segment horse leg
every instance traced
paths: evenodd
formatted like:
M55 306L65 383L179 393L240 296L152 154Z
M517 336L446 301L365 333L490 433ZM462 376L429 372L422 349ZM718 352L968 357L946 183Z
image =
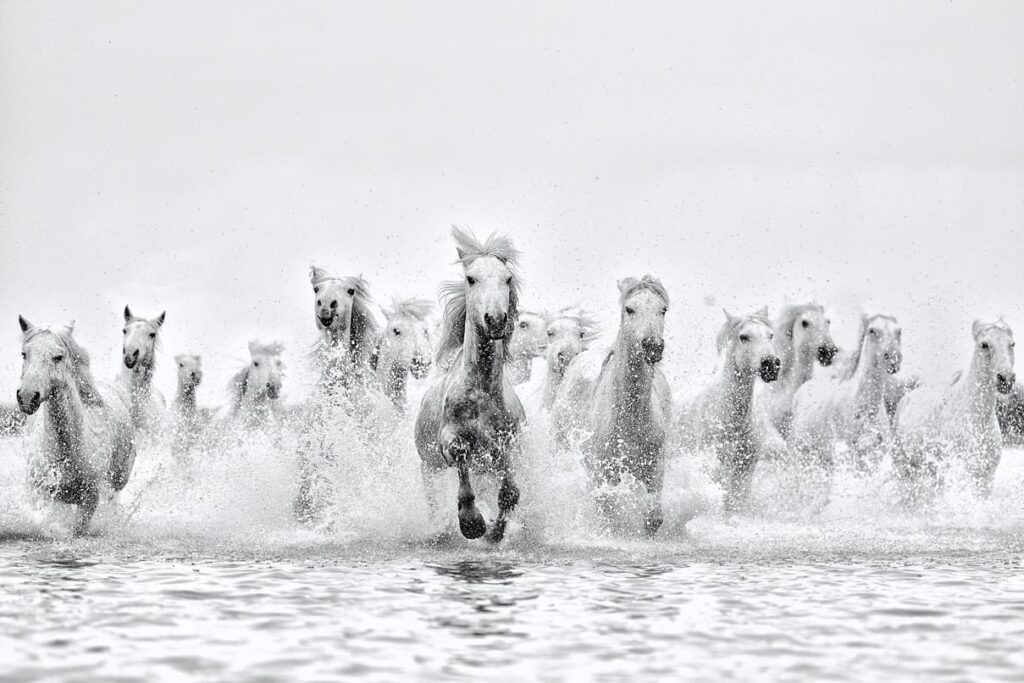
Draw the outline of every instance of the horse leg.
M463 457L458 460L457 465L459 478L458 501L458 515L460 530L463 536L469 539L475 539L481 537L486 531L486 523L475 503L475 494L471 485L468 461Z
M664 519L661 498L664 476L664 462L654 462L643 482L648 490L649 506L645 514L644 523L644 531L648 536L652 536L660 529ZM660 453L655 457L660 457Z
M73 536L78 537L84 536L87 532L92 518L98 505L99 499L99 492L98 487L95 482L83 484L79 500L77 506L77 516L72 531Z
M518 503L521 491L515 482L510 468L506 468L499 492L498 499L499 513L488 535L488 540L495 543L503 539L509 516Z

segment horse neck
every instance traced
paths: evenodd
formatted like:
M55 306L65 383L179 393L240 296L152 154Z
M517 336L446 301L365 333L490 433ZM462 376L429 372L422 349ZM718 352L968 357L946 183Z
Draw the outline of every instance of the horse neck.
M151 388L154 370L152 363L139 363L135 367L130 369L126 367L123 370L123 375L126 386L128 387L132 394L138 394L143 395L148 394Z
M885 368L868 354L865 349L861 349L858 366L850 380L856 388L854 401L857 406L873 410L881 406L884 390Z
M176 400L176 404L181 408L192 411L196 408L196 399L197 385L189 383L180 383L178 389Z
M508 363L508 373L511 381L516 384L528 381L530 379L532 368L532 358L527 354L513 356Z
M84 417L82 401L76 390L68 384L62 384L55 387L51 393L46 405L46 419L47 429L53 434L57 447L57 451L59 459L78 458L83 430Z
M650 415L654 368L643 360L638 351L620 336L616 343L615 356L612 360L613 364L613 381L616 418L620 423L635 424L645 422Z
M406 402L407 370L392 363L380 368L378 373L384 393L392 402L396 407L403 408Z
M788 373L785 379L788 386L793 390L798 388L812 377L816 358L816 351L814 347L806 345L802 347L794 347L794 353L793 364Z
M554 367L549 367L546 376L544 384L544 390L542 398L542 405L546 408L552 405L563 377Z
M504 376L504 341L488 339L478 334L474 325L467 322L464 339L464 367L468 377L473 384L481 386L492 396L497 397L501 395Z
M721 398L725 408L727 424L734 425L746 424L750 422L751 409L756 374L752 371L742 372L736 369L731 356L728 356L719 373L718 383L721 390Z
M979 354L975 353L972 359L971 365L966 375L960 383L962 400L966 403L966 409L972 414L981 418L992 415L995 409L996 399L995 381L991 374L983 371L979 359Z

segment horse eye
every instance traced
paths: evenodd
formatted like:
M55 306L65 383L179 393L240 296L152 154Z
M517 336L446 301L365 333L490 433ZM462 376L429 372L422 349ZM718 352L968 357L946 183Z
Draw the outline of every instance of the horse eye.
M663 307L661 310L661 315L666 315L667 313L667 307Z
M127 328L123 328L123 334L127 334L128 331Z
M524 321L520 321L522 322L519 322L519 328L521 329L525 329L528 327L528 323Z
M466 280L469 285L471 286L475 284L476 282L475 278L467 276Z
M981 347L984 350L988 350L990 347L989 343L987 342L982 342Z
M1011 341L1009 345L1010 350L1015 348L1015 342L1013 341Z
M870 336L876 336L877 334L877 330L873 328L872 328L868 330Z
M579 338L581 339L585 339L585 333L581 331L579 334Z
M149 336L151 338L155 338L156 334L154 333L150 333Z
M509 276L506 281L507 286L508 285L511 285L513 277Z
M746 334L742 334L740 335L739 336L739 340L744 343L749 342L749 336Z
M553 338L554 336L554 331L552 330L548 330L547 333L548 338Z
M314 289L314 293L317 294L318 294L320 290L319 286L315 286Z
M395 328L393 331L394 335L397 336L401 336L401 332L399 329Z
M349 288L347 292L349 296L353 296L355 293L355 289L353 288Z
M261 364L257 361L255 361L254 364L255 367L259 367L260 365Z
M320 299L317 299L317 302L316 302L318 306L321 305L322 305L322 303Z
M64 357L63 355L58 355L53 357L54 364L55 363L59 363L63 361Z
M629 306L625 307L625 311L628 315L632 315L635 313L635 309Z
M801 326L804 328L808 328L810 324L807 320L803 320L802 322L801 320Z
M773 333L769 333L768 335L768 339L771 340L775 339L774 338L774 334Z

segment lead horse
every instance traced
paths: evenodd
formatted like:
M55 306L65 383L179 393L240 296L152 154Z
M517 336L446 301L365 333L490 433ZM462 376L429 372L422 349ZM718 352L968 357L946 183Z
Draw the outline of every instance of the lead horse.
M619 282L620 323L616 340L611 349L592 349L579 354L569 365L553 406L552 419L559 443L567 444L569 431L576 429L590 436L583 444L584 459L595 489L619 485L628 475L645 486L647 497L644 524L646 533L652 535L661 527L663 516L660 498L664 475L665 442L671 419L671 392L667 381L659 366L664 350L664 325L669 303L668 293L658 279L645 275L641 278L627 278ZM598 501L606 515L611 515L607 497L599 490Z
M156 351L159 347L160 339L159 335L166 318L165 311L155 318L149 319L133 314L130 308L127 304L124 310L124 320L122 350L123 364L121 382L128 395L131 418L136 429L152 433L158 431L162 426L166 405L163 394L153 386L153 378L156 364Z
M37 326L19 316L22 338L23 369L21 383L16 395L19 407L26 415L33 416L42 408L42 416L30 419L27 428L34 449L30 463L30 482L33 488L46 494L56 501L77 506L77 518L72 529L75 536L86 533L104 488L121 491L127 483L135 460L134 432L126 399L119 388L100 387L93 381L88 353L73 339L73 324L56 330Z
M441 337L436 355L438 362L452 358L445 371L423 397L415 427L415 440L432 509L438 505L431 492L433 475L451 466L457 470L459 482L457 507L460 532L472 540L485 534L492 543L503 539L510 514L518 503L520 493L513 474L522 449L518 438L526 416L505 369L509 359L509 340L517 320L520 282L516 271L519 253L509 238L494 234L481 243L471 232L455 226L452 231L465 278L442 286L445 303ZM498 500L499 513L489 529L476 504L470 472L493 474L501 479Z

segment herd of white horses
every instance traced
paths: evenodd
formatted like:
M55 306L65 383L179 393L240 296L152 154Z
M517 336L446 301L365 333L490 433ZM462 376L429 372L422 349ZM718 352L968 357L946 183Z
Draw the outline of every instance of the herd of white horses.
M728 313L716 338L720 366L706 386L674 392L661 367L670 297L660 280L647 275L618 282L619 326L613 342L602 345L595 320L576 307L546 316L520 310L519 252L509 238L497 234L481 241L465 229L452 229L463 277L441 286L441 323L432 325L433 305L423 298L400 301L378 315L365 280L313 267L310 275L318 340L309 358L318 378L314 395L302 406L282 405L282 345L250 343L251 361L231 379L229 406L215 412L198 406L196 393L204 375L199 355L177 355L178 390L169 407L153 385L155 354L165 315L144 319L125 307L121 379L111 386L94 381L88 353L75 342L72 327L42 328L21 317L23 367L16 408L8 406L2 416L5 430L25 439L31 486L43 496L78 508L73 533L86 533L98 504L128 483L140 440L162 435L185 457L217 426L229 423L246 432L289 420L312 433L341 413L357 420L384 406L398 414L415 409L414 434L430 510L440 525L457 522L462 536L500 542L521 495L516 475L521 459L526 412L516 388L529 379L534 358L547 361L539 401L554 442L581 454L597 510L612 518L618 511L608 491L625 480L636 485L645 532L655 534L663 522L661 499L667 457L710 450L726 511L740 514L748 507L754 470L765 460L794 473L807 496L827 504L832 475L839 466L872 473L888 457L905 505L924 505L943 488L952 467L966 474L978 496L988 496L1005 440L1019 440L1024 429L1024 399L1014 380L1014 334L1003 320L973 323L974 350L968 367L942 385L926 386L901 375L901 329L895 318L882 314L862 317L857 345L842 353L833 341L826 311L819 304L786 305L773 320L766 309L742 316ZM313 492L319 468L332 457L330 441L307 439L294 511L301 521L316 516ZM497 481L497 515L488 521L477 506L474 481L484 475ZM436 483L454 469L458 475L455 517ZM409 381L429 383L418 406L407 406Z

